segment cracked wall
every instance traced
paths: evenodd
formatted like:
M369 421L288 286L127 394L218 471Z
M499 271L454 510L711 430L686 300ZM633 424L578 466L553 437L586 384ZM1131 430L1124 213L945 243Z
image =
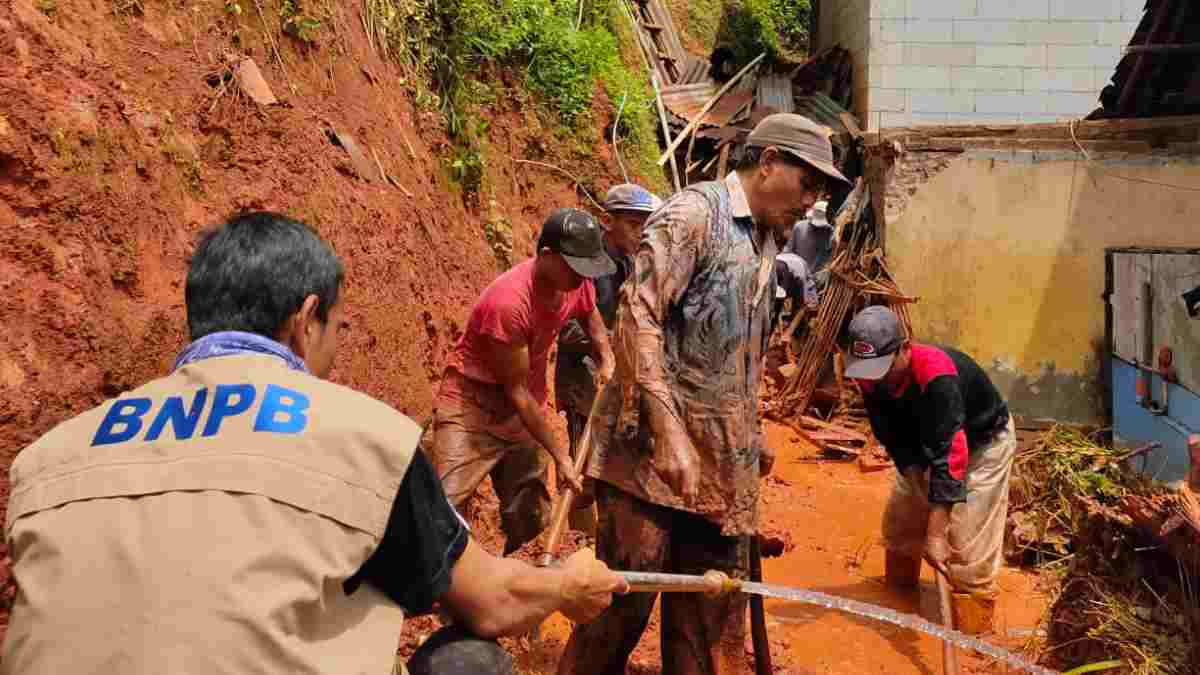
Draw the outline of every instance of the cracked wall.
M1115 246L1186 246L1198 243L1196 214L1200 212L1200 163L1195 158L1173 157L1087 161L1074 153L991 152L972 151L946 162L923 183L900 166L891 192L909 193L888 217L888 261L905 293L920 297L912 315L918 339L953 345L973 355L987 369L1017 414L1080 422L1101 422L1105 416L1106 385L1101 373L1105 350L1104 249ZM906 179L914 189L896 187Z

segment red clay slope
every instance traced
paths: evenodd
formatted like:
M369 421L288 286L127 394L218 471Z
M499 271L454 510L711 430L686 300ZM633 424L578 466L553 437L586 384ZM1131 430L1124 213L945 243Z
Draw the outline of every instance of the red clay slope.
M369 49L355 3L331 6L337 17L312 46L280 34L273 2L263 4L287 68L280 69L251 4L246 15L235 17L218 3L146 3L144 16L116 16L111 2L76 0L15 0L0 6L0 323L0 515L7 500L7 467L20 448L64 419L164 373L185 340L183 279L195 235L236 208L276 209L308 221L330 240L348 265L347 302L353 326L333 378L386 401L420 420L429 413L444 358L478 293L499 271L484 235L484 222L501 216L512 223L517 260L531 253L531 236L550 207L580 205L574 187L552 173L505 159L546 146L534 114L507 95L486 115L491 121L488 209L469 208L439 167L448 146L439 114L416 109L397 66L382 61ZM263 108L214 89L205 80L235 57L253 57L282 104ZM410 192L357 178L347 154L326 136L331 127L346 131ZM617 179L599 162L565 168L603 187ZM594 156L608 155L597 129Z

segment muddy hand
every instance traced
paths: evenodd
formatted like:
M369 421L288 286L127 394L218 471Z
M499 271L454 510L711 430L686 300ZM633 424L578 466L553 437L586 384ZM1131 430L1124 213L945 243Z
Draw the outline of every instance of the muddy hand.
M560 592L563 604L560 612L576 623L587 623L595 619L611 604L613 593L623 594L629 591L628 583L621 577L610 570L606 564L596 559L592 549L585 548L578 551L566 560L563 566L564 576Z
M949 525L950 507L945 504L933 504L928 519L924 557L929 564L943 574L948 574L948 562L950 555L947 533Z
M580 477L573 467L571 459L566 453L555 456L558 476L560 483L566 483L578 496L583 490L582 481Z
M594 380L597 390L601 390L613 379L615 370L614 362L611 359L601 364L599 368L594 371Z
M661 479L679 496L687 503L695 499L699 491L700 470L698 456L689 439L678 434L670 435L656 439L655 447L654 466Z
M929 536L927 538L924 553L924 558L934 569L943 574L948 575L949 548L947 539L943 536Z

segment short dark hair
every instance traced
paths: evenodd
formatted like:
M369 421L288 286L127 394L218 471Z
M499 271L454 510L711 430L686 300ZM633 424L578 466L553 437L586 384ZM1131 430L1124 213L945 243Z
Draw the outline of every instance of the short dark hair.
M199 240L191 261L185 291L188 325L193 340L219 331L243 331L273 338L309 295L315 295L320 299L315 313L321 322L327 321L330 308L337 303L345 269L331 247L304 223L273 212L253 212L234 216L226 223L204 233Z

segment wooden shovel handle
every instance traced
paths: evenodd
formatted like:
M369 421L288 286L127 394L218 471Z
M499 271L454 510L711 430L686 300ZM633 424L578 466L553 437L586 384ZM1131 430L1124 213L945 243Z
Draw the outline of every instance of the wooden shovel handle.
M574 489L568 485L562 492L553 512L550 533L547 540L544 553L538 564L542 567L548 567L552 563L567 523L567 518L574 496ZM580 445L576 454L574 465L575 474L581 476L586 465L592 449L591 436L592 423L599 406L600 392L598 391L579 440Z
M951 604L951 594L948 582L941 570L935 570L943 622L946 628L953 630L954 626ZM951 642L943 641L943 669L944 675L960 675L957 650Z

